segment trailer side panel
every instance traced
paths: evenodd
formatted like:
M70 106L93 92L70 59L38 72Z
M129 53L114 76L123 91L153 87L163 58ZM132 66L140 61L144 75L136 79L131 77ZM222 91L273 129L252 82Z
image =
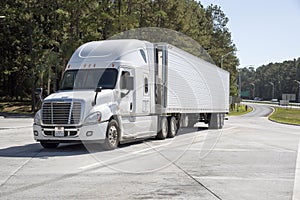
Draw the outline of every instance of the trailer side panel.
M226 71L219 68L214 65L188 53L173 46L169 45L168 48L168 76L167 89L168 91L166 112L171 113L224 113L229 111L229 73Z

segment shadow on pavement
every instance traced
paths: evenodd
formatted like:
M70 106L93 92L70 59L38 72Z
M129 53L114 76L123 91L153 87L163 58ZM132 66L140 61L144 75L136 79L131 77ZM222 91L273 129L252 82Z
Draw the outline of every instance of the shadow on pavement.
M13 146L1 149L0 150L0 157L22 157L26 158L27 157L44 158L51 157L64 157L78 155L82 155L87 154L108 151L102 148L101 144L97 143L92 143L84 144L80 143L70 144L60 144L57 148L53 149L45 149L38 143L34 143L21 146ZM183 128L178 131L178 136L195 132L196 131L203 131L208 129L204 128L198 127L200 128ZM142 139L119 145L119 148L125 148L132 145L136 145L147 141L156 140L155 138L150 138L146 139Z
M33 118L34 116L34 114L26 114L12 113L4 112L0 112L0 116L4 117L5 118Z
M209 130L208 129L207 127L195 127L193 128L180 128L177 135L182 135L192 133L199 131Z
M208 130L208 128L206 127L195 127L193 128L180 128L178 131L177 135L174 137L179 136L181 136L186 134L195 133L193 132ZM140 144L144 142L151 141L153 141L158 140L154 137L150 137L152 138L139 139L135 141L133 141L126 143L120 145L119 148L123 148L133 145ZM168 139L169 138L165 139L168 140Z
M84 146L85 145L79 144L63 144L58 147L55 149L44 149L39 143L35 143L33 144L29 144L21 146L14 146L1 149L0 150L0 157L33 157L38 158L53 157L57 157L72 156L77 155L90 154L89 153Z

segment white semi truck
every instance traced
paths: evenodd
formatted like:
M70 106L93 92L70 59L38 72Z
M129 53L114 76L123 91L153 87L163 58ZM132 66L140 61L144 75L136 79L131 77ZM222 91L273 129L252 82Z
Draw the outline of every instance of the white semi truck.
M210 129L221 129L224 123L224 116L229 110L229 72L169 44L163 43L156 44L145 41L129 39L123 40L110 40L89 42L81 46L75 51L66 67L61 84L60 90L44 99L41 109L36 114L33 127L34 139L39 142L45 148L56 148L60 143L73 142L99 142L107 149L117 148L120 143L152 137L162 139L174 137L180 127L192 126L198 122L207 123Z

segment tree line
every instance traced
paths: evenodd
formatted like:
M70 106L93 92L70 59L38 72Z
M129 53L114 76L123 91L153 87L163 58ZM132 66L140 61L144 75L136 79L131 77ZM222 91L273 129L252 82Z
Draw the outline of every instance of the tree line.
M244 68L238 69L241 77L241 86L242 94L241 92L243 98L251 98L258 97L266 100L275 99L282 100L282 94L296 94L298 100L298 92L299 86L295 80L300 81L300 58L292 60L286 61L279 63L270 63L266 65L259 66L256 70L254 67Z
M214 61L217 66L221 66L221 59L223 55L228 54L222 63L223 68L231 73L231 95L237 95L237 87L236 83L238 60L235 54L236 48L231 38L231 34L227 26L229 20L219 6L211 5L205 8L200 1L192 0L70 0L2 0L0 4L0 52L0 95L2 100L12 99L17 100L33 100L35 88L44 88L47 94L52 93L60 79L63 71L74 50L85 42L96 40L104 40L120 32L142 27L158 27L165 28L180 32L190 37L196 41L204 48Z

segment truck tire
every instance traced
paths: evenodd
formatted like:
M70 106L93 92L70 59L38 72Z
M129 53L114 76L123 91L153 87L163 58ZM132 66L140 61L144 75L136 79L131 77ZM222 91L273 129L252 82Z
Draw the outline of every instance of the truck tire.
M168 127L168 132L167 137L170 138L171 138L175 137L178 131L178 123L175 117L173 116L169 118L168 121L169 126Z
M180 117L179 123L179 127L188 127L189 121L188 115L184 114L183 113Z
M222 129L224 125L225 118L225 114L224 113L220 113L220 129Z
M41 146L46 149L54 149L58 147L59 143L57 142L52 142L40 141Z
M208 122L209 128L210 129L222 129L222 128L224 124L224 119L225 115L222 113L212 113L210 117L209 124Z
M118 123L116 120L111 120L108 124L106 135L105 141L103 145L103 148L107 150L112 150L117 148L119 144L120 136L120 131Z
M208 125L209 129L219 129L220 124L219 119L219 113L212 113L210 117L210 119Z
M193 128L194 128L194 126L199 120L198 121L198 116L194 114L190 114L188 117L188 126L186 127Z
M162 117L161 120L161 129L157 134L156 138L162 140L163 140L167 137L168 133L168 121L166 117Z

